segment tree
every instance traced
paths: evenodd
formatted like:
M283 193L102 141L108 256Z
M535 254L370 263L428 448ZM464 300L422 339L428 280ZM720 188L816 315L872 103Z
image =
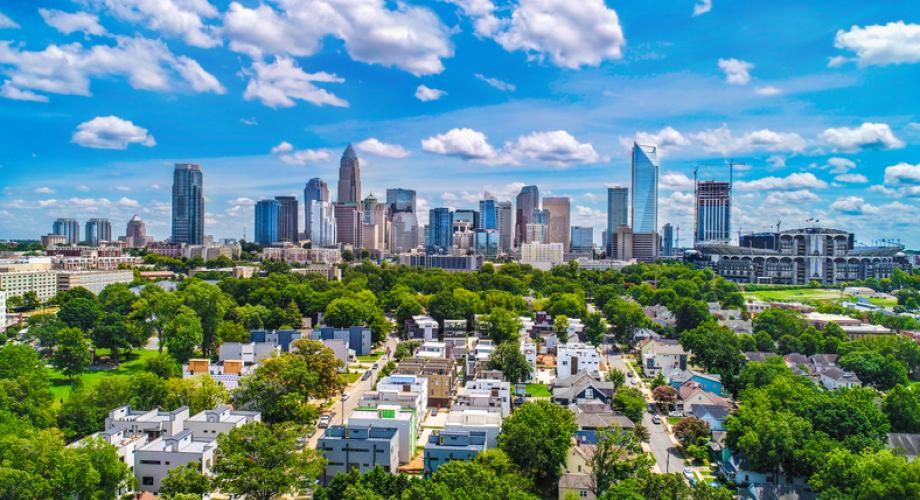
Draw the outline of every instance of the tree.
M72 382L74 376L80 374L90 362L90 355L87 344L82 332L76 328L65 328L59 332L57 345L52 360L52 364L69 378Z
M54 423L53 400L47 373L44 368L44 363L33 349L26 344L10 344L0 345L0 423L7 417L16 417L17 422L24 420L34 426L41 428L49 427Z
M603 311L608 320L613 326L613 332L618 342L623 343L631 343L633 339L633 335L636 329L648 327L652 322L645 315L641 306L637 303L631 301L627 301L617 298L608 301L604 307Z
M598 347L602 343L607 332L607 325L602 314L594 312L596 313L589 313L585 320L585 332L586 338L594 347Z
M232 321L223 321L218 328L218 337L222 342L239 342L248 343L251 339L250 331L240 324Z
M138 300L136 295L131 291L128 284L114 284L105 287L99 295L98 300L102 310L106 313L114 314L118 314L122 316L127 316L132 313L134 303Z
M887 450L862 452L858 454L846 449L836 449L827 454L809 483L824 498L870 498L874 499L903 498L917 498L920 494L920 462L910 461Z
M314 451L308 449L298 450L296 440L297 434L289 428L282 426L271 427L260 422L253 422L232 430L228 433L219 435L217 453L221 457L213 468L215 485L223 492L259 499L267 500L283 494L292 494L309 486L322 470L324 460L316 456Z
M565 344L568 339L568 316L560 314L554 317L553 331L557 337L560 344Z
M173 378L166 381L166 393L162 404L165 408L174 409L183 406L188 406L192 415L208 409L212 409L220 405L230 402L229 392L225 386L215 380L210 375L205 374L187 378Z
M641 392L637 389L630 387L621 387L614 396L612 405L614 409L622 413L628 418L636 423L641 422L646 405L645 400Z
M186 306L180 306L179 310L164 328L164 342L171 355L181 363L187 362L193 355L196 347L203 342L204 334L203 328L198 316L193 310Z
M93 300L85 298L76 298L61 305L58 313L58 317L69 326L87 332L93 329L101 313L98 303Z
M164 345L164 330L179 308L179 300L176 294L167 292L158 286L152 284L144 287L140 293L140 299L134 303L132 317L137 320L146 333L145 337L156 334L158 342L158 350L162 352Z
M440 327L443 327L443 321L446 319L457 319L463 316L462 306L452 290L444 289L434 295L428 303L428 311L432 318L438 321Z
M853 371L861 381L883 391L887 390L898 384L904 384L908 383L906 366L891 354L884 355L878 351L860 350L845 354L838 359L839 366L847 370Z
M176 378L181 376L181 368L178 362L169 353L161 353L156 356L147 360L145 363L145 370L163 379Z
M90 336L95 346L99 348L106 348L110 349L112 361L117 364L119 361L119 349L131 347L134 342L125 317L118 313L105 313L100 324L93 330Z
M347 298L340 298L334 300L328 304L324 313L323 320L326 325L338 328L346 328L364 324L365 318L365 310L363 306L353 299Z
M394 353L394 357L397 362L402 361L402 360L413 356L416 349L421 345L421 341L403 341L398 344L396 349Z
M678 332L682 332L696 328L705 322L710 316L708 307L706 303L697 300L689 299L682 299L679 303L675 312L676 325L675 328Z
M191 462L179 467L173 468L168 471L161 483L160 493L167 499L173 498L178 495L187 494L195 495L195 499L211 492L210 479L199 471L200 465L198 462Z
M685 449L689 447L704 444L709 441L710 431L708 423L696 417L685 417L673 426L673 431L678 440Z
M487 366L491 369L497 369L501 371L507 381L514 383L520 383L529 379L533 370L531 365L521 351L517 343L513 341L509 341L500 344L490 358Z
M614 427L597 431L597 442L593 454L588 462L591 473L592 492L598 497L613 484L647 470L651 465L651 461L642 449L641 443L635 433Z
M906 433L915 433L920 432L920 399L913 388L899 384L890 389L883 399L882 407L889 420L893 432Z
M577 318L584 318L588 312L583 294L571 293L555 293L550 296L546 309L547 313L554 317L561 315Z
M605 379L610 382L613 382L615 391L620 389L625 383L626 376L621 370L611 367L607 373Z
M494 308L491 313L485 317L486 327L485 332L494 343L499 344L517 340L521 326L520 320L510 311L503 308Z
M577 429L573 412L568 409L554 404L548 401L541 400L526 403L504 421L499 437L499 446L522 471L525 475L533 480L535 485L545 491L549 491L554 485L560 473L560 467L564 463L568 449L571 445L571 437Z
M669 411L677 399L677 392L675 388L669 385L661 385L654 388L653 393L654 398L660 411Z
M776 308L769 308L756 316L752 323L754 332L766 332L772 339L777 340L786 335L796 337L805 329L806 325L804 321L799 314L792 311Z
M200 341L202 353L208 357L216 346L218 338L217 334L219 325L233 302L218 286L201 281L195 281L182 291L183 304L193 310L198 316L203 334Z

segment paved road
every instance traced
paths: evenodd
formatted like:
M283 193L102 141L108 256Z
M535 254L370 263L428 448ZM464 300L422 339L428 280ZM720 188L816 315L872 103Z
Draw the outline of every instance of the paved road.
M661 472L681 472L685 465L679 454L678 448L667 431L665 425L666 417L663 417L662 424L653 424L650 413L643 413L643 423L649 431L650 436L649 445L655 458L657 465ZM608 366L618 369L626 373L633 372L634 376L626 379L629 386L639 388L645 396L647 402L654 402L650 391L645 385L640 378L625 361L620 354L614 354L609 345L604 345Z

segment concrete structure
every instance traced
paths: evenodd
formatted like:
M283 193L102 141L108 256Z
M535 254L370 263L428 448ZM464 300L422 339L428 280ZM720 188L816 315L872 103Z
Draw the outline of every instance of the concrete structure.
M448 408L452 399L456 382L456 366L452 359L413 357L401 361L397 368L397 373L401 375L413 375L428 378L428 404L433 407Z
M407 320L406 325L408 333L410 338L418 339L422 339L425 341L435 340L438 336L439 325L437 321L427 315L415 315L411 320Z
M499 413L504 418L510 414L511 406L511 386L510 382L494 379L475 379L466 382L465 386L459 389L452 410L481 410Z
M171 243L177 244L204 245L204 220L205 210L203 190L203 176L201 167L197 164L177 163L175 166L172 190L172 226Z
M431 434L424 448L424 474L429 475L435 472L445 463L456 460L472 460L480 453L488 448L485 442L487 437L482 432L461 432L445 430Z
M264 342L249 342L245 343L237 342L225 342L220 345L219 352L219 361L236 360L241 360L247 365L251 365L258 364L264 359L280 352L281 349L270 343Z
M205 410L186 419L184 423L184 429L192 432L193 439L201 441L215 440L219 434L228 433L234 429L249 423L261 421L261 413L252 411L233 410L230 406L222 405L210 410Z
M448 356L447 344L443 342L431 341L426 341L416 350L415 355L416 357L431 358L441 358L446 359Z
M390 375L381 378L377 383L375 392L364 393L367 398L362 397L362 403L367 399L367 407L377 408L378 403L387 403L397 404L404 408L416 410L418 415L426 415L428 408L428 379L411 375Z
M138 449L134 453L135 457L134 472L138 490L156 493L160 490L161 482L166 476L169 470L191 463L198 462L201 474L209 475L214 464L215 452L218 444L214 441L200 441L194 440L192 431L186 430L170 436L158 438Z
M279 348L283 352L290 352L291 344L296 340L302 338L302 332L294 330L276 330L272 331L264 330L252 330L250 334L251 341L255 343L267 343Z
M133 410L130 406L126 405L111 410L105 420L104 430L121 429L127 429L129 434L141 433L145 435L151 441L162 436L169 436L177 434L184 430L185 421L189 418L189 409L186 405L173 411L162 411L158 409L148 410Z
M631 158L631 171L632 213L631 226L634 233L652 233L657 234L658 230L657 222L658 208L658 173L659 167L657 157L657 148L653 146L640 145L634 142Z
M398 455L399 463L404 464L410 461L414 453L418 437L419 421L420 416L413 410L396 405L379 405L374 408L356 408L348 419L348 426L384 428L396 429L398 433Z
M499 249L501 253L509 253L513 247L513 212L512 205L510 201L497 202L497 226L499 233Z
M393 473L397 472L399 461L399 450L398 429L389 427L377 427L351 424L346 427L338 425L329 427L318 441L316 449L320 451L327 461L322 482L326 485L337 473L345 473L352 469L356 469L362 474L366 473L376 466L381 466L386 472Z
M540 202L539 189L534 185L529 185L522 188L516 199L515 228L515 238L514 245L518 248L521 244L529 242L526 238L526 232L527 224L533 223L533 213L540 208Z
M118 284L127 284L133 282L134 278L133 272L129 270L115 270L111 271L58 271L57 282L58 291L65 291L80 287L85 288L98 295L104 289L109 285Z
M371 342L372 338L372 333L369 328L361 326L354 326L347 328L337 328L325 326L313 331L312 338L320 341L335 339L346 342L347 348L352 350L359 356L370 354L372 346Z
M443 269L448 272L465 272L477 270L482 266L483 260L483 256L469 255L436 255L414 254L400 254L398 257L398 264L414 267L431 268Z
M549 221L546 241L549 243L562 243L564 252L570 251L571 223L571 205L569 197L546 197L543 201L543 209L549 212Z
M731 234L731 183L718 181L703 181L696 183L695 193L696 227L694 234L694 244L707 242L720 243L730 243Z
M651 233L633 233L632 237L633 243L632 257L639 261L651 261L658 257L660 248L660 237L656 231Z
M211 363L209 359L190 359L188 363L183 366L183 378L189 378L201 375L208 374L218 382L229 390L232 390L238 387L240 378L251 374L253 369L251 365L247 365L241 360L227 360L216 363Z
M526 243L521 245L521 263L531 265L536 268L544 270L548 270L564 262L563 256L564 252L563 243Z
M333 208L336 225L335 233L336 237L336 243L349 245L353 248L361 248L361 239L362 237L361 224L362 215L358 206L340 203L336 203Z
M453 410L448 414L445 426L445 431L476 432L483 432L486 436L486 443L490 449L498 446L498 439L503 419L502 415L498 412L478 409L465 409L463 410Z
M21 297L29 292L35 292L41 301L46 301L51 299L57 294L58 288L57 273L52 271L16 271L12 272L0 270L0 288L6 292L7 298L14 297Z
M129 220L126 226L126 230L124 240L126 246L130 248L139 248L144 247L149 243L153 241L153 237L147 235L145 222L136 214Z
M600 370L600 355L597 349L590 345L577 342L570 342L557 346L557 352L556 369L557 377L564 378L584 372L594 374L599 374Z

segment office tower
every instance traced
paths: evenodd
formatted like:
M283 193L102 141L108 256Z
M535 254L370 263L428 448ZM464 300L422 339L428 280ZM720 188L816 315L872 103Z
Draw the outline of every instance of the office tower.
M475 210L471 209L458 209L454 212L453 219L455 224L458 222L468 222L472 229L478 227L480 216L479 212Z
M608 259L623 260L631 260L633 257L633 238L634 234L630 225L619 225L611 237L611 249L612 253L608 254Z
M79 224L75 219L67 218L59 218L53 222L52 234L66 237L67 244L72 244L74 245L80 242L80 237L81 233Z
M278 219L278 241L283 242L291 242L296 243L299 239L299 217L298 219L299 212L298 201L295 196L276 196L275 200L278 201L279 206Z
M280 202L277 200L266 199L258 202L255 207L255 224L254 241L260 245L267 246L279 241L280 217Z
M635 233L657 233L658 191L658 165L656 147L640 145L634 142L631 161L632 175L632 228Z
M515 242L515 246L519 246L523 243L527 242L526 237L527 224L531 223L534 211L540 208L540 204L539 191L536 185L530 185L522 188L516 199Z
M204 241L204 219L205 211L203 191L203 175L200 165L185 163L176 163L172 191L172 228L171 243L178 244L201 245Z
M474 230L474 254L490 257L497 256L499 251L499 234L497 230L493 229L480 229L482 228Z
M393 188L386 191L386 202L388 210L391 214L399 212L416 212L416 192L413 190L398 188Z
M577 226L571 226L571 252L576 253L593 253L593 227Z
M662 248L661 255L669 257L673 255L674 247L674 235L673 226L669 223L664 223L662 230Z
M463 253L473 251L475 243L473 231L475 226L466 219L457 220L455 211L454 215L453 226L453 247L464 252Z
M525 237L524 241L528 243L547 243L547 228L546 224L538 223L528 223L525 232Z
M310 202L310 207L309 211L311 218L308 225L311 229L311 242L312 248L319 248L335 246L336 242L336 222L333 204L328 201L314 200Z
M329 192L327 184L321 178L312 178L307 183L304 190L304 195L305 237L309 240L314 240L312 225L314 218L311 211L313 201L325 202L329 202Z
M570 221L570 199L567 197L547 197L543 199L543 210L549 212L549 221L547 233L547 242L552 243L562 243L564 252L568 252L570 249L571 226Z
M499 233L499 248L500 252L507 253L512 249L513 233L513 214L512 203L509 201L497 202L497 209L496 222Z
M454 226L453 215L449 208L441 207L439 208L433 208L429 210L429 221L426 239L426 254L449 254L453 246L453 238Z
M479 204L480 209L479 222L477 229L498 229L497 222L497 202L493 199L485 199L480 201Z
M126 247L133 248L146 246L148 240L146 232L146 226L143 220L139 218L139 216L135 214L126 225L125 241Z
M377 251L382 251L386 249L388 233L387 204L379 203L378 199L372 194L361 202L363 212L362 227L362 248Z
M550 218L550 214L548 210L544 209L535 209L533 212L532 217L530 222L538 224L549 225Z
M696 182L696 230L694 234L694 244L710 242L728 243L730 239L731 199L731 186L730 182L710 181Z
M419 236L418 227L418 221L414 212L399 211L392 214L392 219L390 223L389 252L396 253L408 252L418 247L418 240Z
M651 261L658 257L660 245L660 237L656 231L651 233L633 233L633 258L642 261Z
M360 162L351 144L346 147L340 161L337 203L357 205L361 198Z
M629 192L628 188L616 186L607 189L607 218L606 235L603 241L608 255L613 255L610 237L611 239L615 235L617 228L621 225L625 225L629 224L628 214L629 198Z
M108 242L112 241L112 233L111 224L108 219L100 218L92 218L85 223L85 238L89 245L96 246L103 242Z
M362 216L358 206L346 204L336 203L334 206L334 215L336 223L336 239L337 243L349 245L356 249L361 248L362 230Z

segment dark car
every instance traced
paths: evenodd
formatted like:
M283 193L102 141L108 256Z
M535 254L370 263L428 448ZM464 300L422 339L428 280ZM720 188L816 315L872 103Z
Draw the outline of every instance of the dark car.
M369 370L364 372L361 378L362 381L365 381L370 378L371 374L371 371Z
M518 397L513 400L514 405L519 406L523 405L525 403L525 399L522 397Z

